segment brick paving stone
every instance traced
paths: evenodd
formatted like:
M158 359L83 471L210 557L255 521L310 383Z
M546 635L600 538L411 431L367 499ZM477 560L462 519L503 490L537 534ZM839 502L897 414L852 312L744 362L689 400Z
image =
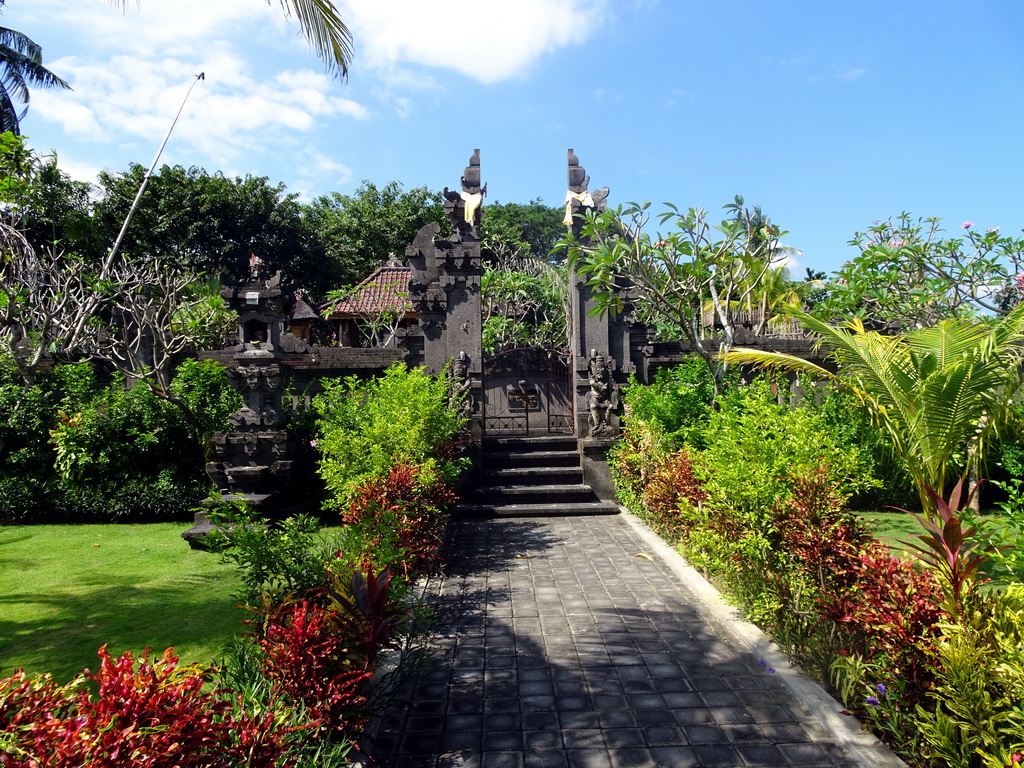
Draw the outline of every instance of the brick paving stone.
M858 766L826 728L748 653L703 614L699 602L664 560L636 556L647 548L628 523L616 516L455 521L445 578L437 580L431 599L437 619L434 634L420 639L419 656L379 719L367 752L381 768L677 768L712 766Z

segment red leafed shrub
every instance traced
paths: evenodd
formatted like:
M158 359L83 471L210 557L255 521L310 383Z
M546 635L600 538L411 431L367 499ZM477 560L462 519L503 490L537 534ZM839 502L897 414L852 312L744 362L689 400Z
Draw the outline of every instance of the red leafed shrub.
M378 574L371 568L367 568L365 574L356 572L347 584L336 578L332 589L328 588L327 593L338 610L336 624L341 631L351 637L356 638L363 656L371 663L382 649L394 647L396 638L410 625L414 617L411 611L393 599L391 588L392 575L390 569L386 568Z
M357 489L354 500L343 517L344 522L361 526L367 535L367 545L372 549L388 550L397 545L406 555L399 565L405 577L428 569L442 540L448 510L457 498L433 469L406 463L392 465L386 477L371 479Z
M684 533L687 525L681 507L685 505L697 507L706 501L707 495L702 482L694 473L692 457L686 450L667 455L661 460L654 471L650 474L641 494L642 501L653 518L652 523L659 533L672 539L677 539Z
M792 498L776 512L777 527L782 541L781 548L792 555L797 565L823 595L834 595L850 587L860 573L859 558L870 537L860 520L846 508L846 498L838 491L838 484L832 477L827 466L818 466L805 476L792 478Z
M254 638L264 653L264 673L272 682L276 692L304 705L309 715L321 728L336 731L352 730L365 725L367 700L361 691L372 673L363 655L348 648L335 629L338 624L338 615L302 598L296 602L271 609L265 616L263 635Z
M58 686L48 675L29 680L22 671L0 682L0 730L6 734L0 754L0 765L22 768L213 768L233 764L269 768L279 765L283 749L282 734L274 727L272 716L253 718L233 713L229 702L202 690L205 681L198 675L177 670L177 658L169 648L160 659L150 663L147 649L136 665L130 653L113 660L104 647L98 652L102 662L98 674L88 674L66 686ZM99 685L94 696L86 686L87 679Z
M866 545L852 567L853 580L850 587L822 598L821 611L825 618L836 623L849 640L848 647L868 658L881 656L887 659L894 677L905 681L907 697L913 704L922 701L932 678L929 667L934 664L934 644L939 633L938 622L947 617L939 607L942 601L942 591L931 571L915 569L910 561L893 557L884 545L872 541Z

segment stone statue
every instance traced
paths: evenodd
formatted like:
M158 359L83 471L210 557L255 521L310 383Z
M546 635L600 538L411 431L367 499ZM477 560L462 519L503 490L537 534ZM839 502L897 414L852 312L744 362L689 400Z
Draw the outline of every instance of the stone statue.
M615 386L611 376L610 366L603 355L595 355L590 361L588 368L588 376L591 390L585 395L589 414L589 438L602 438L615 437L616 429L611 423L611 413L615 406L614 400Z
M457 410L460 417L467 420L471 417L473 404L470 390L471 384L469 373L469 361L464 351L460 352L458 357L452 359L448 372L449 396L449 405Z

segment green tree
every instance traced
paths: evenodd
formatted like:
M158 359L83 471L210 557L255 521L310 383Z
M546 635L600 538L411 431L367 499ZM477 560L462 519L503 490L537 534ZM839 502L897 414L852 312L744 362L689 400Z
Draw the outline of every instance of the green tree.
M399 182L392 181L379 188L371 181L366 181L351 195L343 195L336 192L316 198L307 208L306 215L311 230L315 232L335 280L334 288L354 285L365 278L381 265L391 253L403 258L406 247L425 224L434 223L440 224L445 232L449 228L440 194L421 186L405 192Z
M335 4L329 0L280 0L281 7L287 17L294 16L298 21L303 32L317 56L323 60L329 69L342 77L347 77L348 71L352 56L352 35L339 17ZM111 3L124 9L128 6L130 0L110 0ZM267 5L271 4L271 0L267 0Z
M566 228L563 222L564 209L544 205L538 197L525 204L515 203L495 204L484 207L482 219L482 248L486 257L497 251L518 250L521 255L528 255L541 260L549 260L557 243L565 234Z
M14 134L20 134L20 122L26 114L30 97L29 86L66 89L70 87L65 81L42 65L42 48L23 33L6 27L0 27L0 131L8 131ZM25 105L20 114L15 102ZM5 3L0 0L0 9Z
M952 318L904 335L889 336L868 330L858 318L838 328L797 310L792 314L819 337L837 371L790 355L746 349L734 349L723 354L723 360L807 374L836 382L864 404L880 428L886 432L894 455L905 463L925 511L935 513L927 488L943 493L955 477L963 479L981 470L988 453L1001 431L1016 420L1013 403L1024 385L1024 305L991 323Z
M828 321L856 316L878 327L905 329L925 327L944 319L972 317L980 313L1005 314L1024 298L1024 238L1004 235L996 227L979 232L971 221L962 223L962 237L946 237L939 218L915 218L905 212L898 216L876 222L864 232L857 232L849 243L861 252L838 270L828 287L828 298L814 309L816 316Z
M127 257L157 258L180 269L216 275L222 272L241 276L248 268L250 256L258 256L269 270L284 269L289 278L318 297L337 279L324 262L318 239L306 219L307 209L281 183L273 184L265 177L230 178L200 168L164 165L152 177L120 248ZM146 169L134 163L124 174L101 173L99 179L102 196L95 209L96 226L101 230L103 243L112 242L133 200Z
M723 208L731 215L719 224L713 224L704 209L690 208L686 213L671 205L658 218L661 225L672 223L674 230L652 236L645 228L650 219L650 203L632 204L602 213L588 213L578 239L567 237L561 246L568 249L570 263L594 291L598 313L625 311L624 280L632 284L637 305L649 320L674 329L677 335L685 338L711 371L717 396L721 391L727 366L717 352L734 347L738 313L758 291L771 267L771 258L782 232L768 221L757 227L739 195ZM705 323L705 308L709 308L714 319L710 326Z

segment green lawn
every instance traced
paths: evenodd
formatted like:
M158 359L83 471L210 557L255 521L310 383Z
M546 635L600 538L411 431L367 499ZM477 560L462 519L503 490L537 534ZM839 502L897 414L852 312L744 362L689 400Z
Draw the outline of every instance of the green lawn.
M897 553L905 553L906 549L903 543L908 541L919 543L914 537L925 532L916 518L909 514L900 512L857 512L858 516L862 518L868 526L875 537Z
M217 555L191 550L179 536L190 524L152 524L138 525L29 526L0 528L0 675L6 676L19 666L34 674L50 671L59 682L69 680L84 668L97 669L97 649L105 643L115 657L127 649L138 654L150 645L156 654L173 645L183 662L211 662L223 644L244 631L244 612L236 606L232 595L240 585L233 566L221 564Z

